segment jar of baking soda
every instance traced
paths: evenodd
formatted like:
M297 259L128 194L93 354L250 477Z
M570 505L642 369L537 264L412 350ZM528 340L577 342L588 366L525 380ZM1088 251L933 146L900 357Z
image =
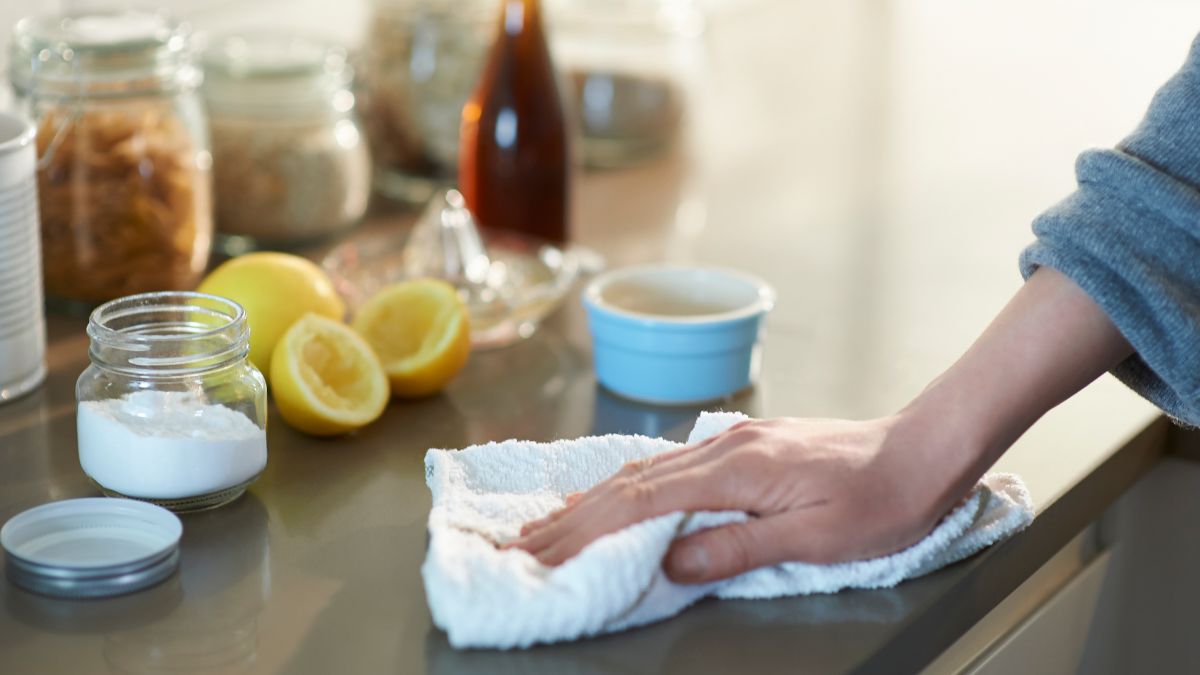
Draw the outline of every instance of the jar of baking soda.
M91 314L88 327L90 364L76 384L79 459L83 470L105 494L146 500L178 512L217 507L238 498L265 468L267 459L266 426L267 413L266 384L262 374L247 360L249 331L243 307L226 298L193 292L158 292L123 297L100 306Z

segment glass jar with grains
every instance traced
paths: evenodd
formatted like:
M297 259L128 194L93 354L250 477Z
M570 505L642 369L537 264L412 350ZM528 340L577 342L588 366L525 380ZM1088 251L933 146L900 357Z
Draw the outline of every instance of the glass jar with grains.
M187 26L158 13L125 11L41 16L23 19L15 25L9 73L18 106L38 123L38 181L46 296L88 306L134 292L191 288L205 269L211 247L210 164L206 126L196 90L201 75L191 62Z
M344 51L316 40L277 34L264 33L225 37L204 52L205 81L202 91L207 109L212 141L215 209L219 245L226 253L235 254L257 247L285 248L316 240L351 227L359 221L366 210L370 189L370 160L354 114L355 98L349 87L352 77Z
M364 124L370 141L375 168L373 176L376 189L387 197L414 204L424 204L440 186L455 184L461 111L476 83L494 34L497 0L374 0L362 54L362 75L360 83Z

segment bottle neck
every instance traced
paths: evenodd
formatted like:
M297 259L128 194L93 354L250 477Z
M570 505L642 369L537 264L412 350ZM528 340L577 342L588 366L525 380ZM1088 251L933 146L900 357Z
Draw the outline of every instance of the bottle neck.
M192 376L245 362L249 349L249 330L243 308L230 299L193 292L158 292L129 296L112 301L97 308L90 317L87 332L91 340L89 354L93 364L103 369L128 375L151 378Z
M500 27L502 35L513 38L523 35L542 32L541 6L538 0L501 0L501 10Z

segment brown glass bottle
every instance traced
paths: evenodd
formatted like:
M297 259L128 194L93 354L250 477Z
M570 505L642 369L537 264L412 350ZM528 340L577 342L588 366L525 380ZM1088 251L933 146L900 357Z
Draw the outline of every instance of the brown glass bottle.
M497 36L474 92L463 110L460 142L459 187L476 218L483 227L510 230L560 243L567 240L568 226L570 170L567 121L543 27L539 0L502 0Z

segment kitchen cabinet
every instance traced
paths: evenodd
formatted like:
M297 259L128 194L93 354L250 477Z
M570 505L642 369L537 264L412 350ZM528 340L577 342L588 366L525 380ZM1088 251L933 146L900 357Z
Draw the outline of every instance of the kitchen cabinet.
M1200 672L1200 644L1197 640L1195 616L1200 603L1200 538L1196 536L1200 513L1200 462L1168 455L1098 518L925 670L924 674L1005 675L1016 673L1085 673L1089 675Z

